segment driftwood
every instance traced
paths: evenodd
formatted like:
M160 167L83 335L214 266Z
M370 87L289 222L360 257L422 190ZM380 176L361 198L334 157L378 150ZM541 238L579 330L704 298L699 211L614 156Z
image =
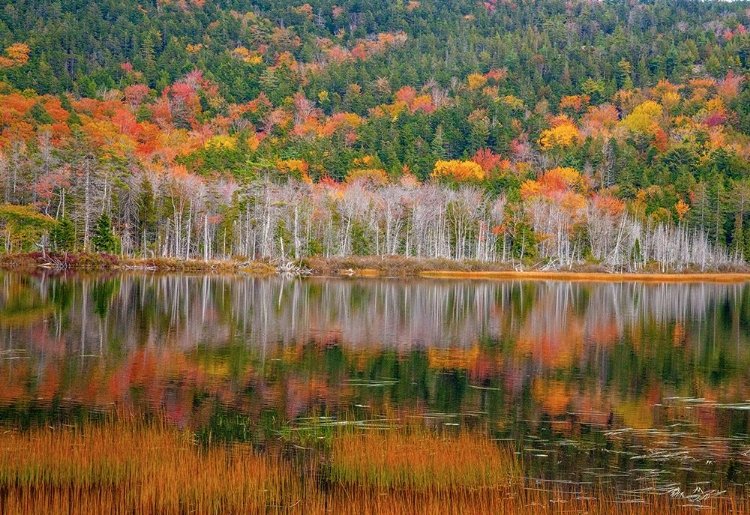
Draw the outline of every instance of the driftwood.
M299 265L292 261L282 261L276 265L276 271L277 275L288 276L308 276L312 275L312 271L306 267Z
M45 268L56 270L66 270L70 268L70 262L68 258L67 253L64 253L62 258L55 256L47 254L46 257L46 261L42 264L38 266Z

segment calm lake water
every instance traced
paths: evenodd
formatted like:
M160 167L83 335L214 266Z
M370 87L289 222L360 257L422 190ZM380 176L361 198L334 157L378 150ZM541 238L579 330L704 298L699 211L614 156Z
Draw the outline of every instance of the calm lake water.
M0 425L22 427L103 417L111 413L166 417L174 424L220 440L262 441L282 432L335 423L381 424L409 418L448 432L463 427L480 427L517 448L531 476L543 482L612 483L625 494L643 488L720 490L750 483L750 289L747 285L466 281L379 279L306 279L149 275L23 275L0 273Z

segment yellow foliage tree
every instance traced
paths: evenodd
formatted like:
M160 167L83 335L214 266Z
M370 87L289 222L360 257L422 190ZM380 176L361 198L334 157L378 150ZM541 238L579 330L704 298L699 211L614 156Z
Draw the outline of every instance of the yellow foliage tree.
M680 101L680 97L679 93L675 92L665 92L662 96L661 102L664 107L668 110L672 110L678 105Z
M303 159L287 159L285 160L277 160L276 165L278 171L285 175L299 179L305 182L312 183L308 173L309 167L307 162Z
M487 78L483 75L478 73L473 73L468 75L467 79L468 85L470 90L475 91L484 87L487 82Z
M663 114L663 110L662 106L655 102L649 100L638 105L633 110L626 118L622 120L621 124L634 133L649 134L654 134L658 126L657 121Z
M545 151L551 150L555 148L567 148L580 142L582 138L579 130L572 122L567 121L549 129L542 131L539 141L540 147Z
M511 109L516 110L521 110L525 108L523 100L513 95L507 95L501 98L502 103L506 105Z
M236 138L232 136L226 135L215 135L207 140L204 145L205 148L217 150L232 150L236 148L237 142Z
M438 160L435 164L431 177L438 179L448 179L460 182L465 181L481 181L485 179L485 173L480 165L472 161L448 160Z
M349 171L344 182L347 184L353 184L357 183L365 185L382 186L388 183L388 174L382 169L370 168L372 169L354 169Z
M706 101L706 111L711 112L723 113L726 111L724 103L721 98L716 98Z

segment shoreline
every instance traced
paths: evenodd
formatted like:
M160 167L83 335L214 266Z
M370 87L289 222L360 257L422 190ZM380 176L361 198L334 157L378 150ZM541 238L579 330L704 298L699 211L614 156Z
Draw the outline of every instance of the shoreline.
M203 273L242 274L260 277L282 274L317 277L388 278L416 278L437 279L602 282L739 283L750 282L750 270L662 272L658 271L626 272L609 272L596 265L584 264L569 270L511 269L509 264L453 261L446 259L407 258L399 256L359 256L326 258L314 257L281 263L245 260L191 260L172 258L126 258L105 254L51 254L44 257L39 253L0 255L0 270L20 272L32 272L36 271L105 273L110 272Z
M439 271L422 272L419 277L430 278L461 279L483 279L506 280L585 282L657 282L690 283L706 282L721 283L742 283L750 281L750 273L727 272L671 273L638 273L626 272L622 273L561 271L531 271L463 272Z

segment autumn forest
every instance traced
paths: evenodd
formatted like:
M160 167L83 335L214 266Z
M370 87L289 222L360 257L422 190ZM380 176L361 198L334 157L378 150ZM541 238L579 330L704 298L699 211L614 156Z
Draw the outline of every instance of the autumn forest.
M750 255L750 6L747 2L534 0L360 1L201 0L89 1L3 0L0 17L0 252L93 252L148 258L301 260L310 257L405 255L558 269L593 263L609 270L719 270L742 267Z

